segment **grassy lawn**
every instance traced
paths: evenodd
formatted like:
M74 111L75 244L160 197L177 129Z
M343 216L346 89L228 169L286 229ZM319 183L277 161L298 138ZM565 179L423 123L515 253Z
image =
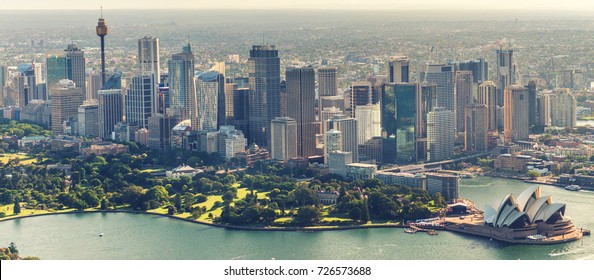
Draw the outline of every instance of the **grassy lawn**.
M27 165L33 163L35 163L37 160L34 156L26 155L15 153L6 153L2 155L0 155L0 161L2 164L6 164L9 160L17 158L20 160L19 165Z
M147 169L139 170L140 173L148 173L161 172L165 170L161 168L160 168L156 169Z
M238 188L237 195L238 198L241 199L245 198L248 193L250 193L250 191L246 188ZM268 198L269 191L265 192L259 192L257 193L258 197L258 199Z
M0 212L4 212L7 216L4 218L0 218L0 221L9 218L20 217L50 213L62 213L75 211L75 209L54 210L52 209L45 210L29 209L25 209L23 206L21 209L21 213L17 214L18 215L13 214L13 205L1 205L0 208Z
M324 217L322 220L322 222L330 222L334 221L343 222L350 222L354 220L348 218L334 217Z

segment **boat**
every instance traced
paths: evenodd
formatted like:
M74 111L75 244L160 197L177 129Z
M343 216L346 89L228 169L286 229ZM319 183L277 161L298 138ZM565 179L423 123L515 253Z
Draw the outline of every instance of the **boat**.
M531 235L526 237L527 239L532 240L542 240L546 238L547 237L539 234L535 234L537 235Z
M435 230L431 229L432 230L428 230L427 233L427 234L432 235L436 235L439 233Z
M578 185L568 185L570 186L566 186L565 189L571 191L577 191L581 190L581 187Z
M103 235L102 231L100 234L99 232L99 237L102 237Z
M103 237L104 234L102 230L102 227L100 227L100 230L99 237Z
M403 231L406 233L413 234L417 232L417 231L416 229L408 228L407 228Z

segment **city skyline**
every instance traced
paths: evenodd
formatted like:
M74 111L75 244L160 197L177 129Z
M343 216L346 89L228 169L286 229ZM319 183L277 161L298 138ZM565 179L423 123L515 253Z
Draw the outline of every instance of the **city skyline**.
M467 0L442 1L438 0L424 0L420 1L408 0L373 0L369 1L351 0L326 0L322 2L313 0L296 1L290 0L268 0L244 1L239 0L203 1L170 0L167 7L163 7L161 1L151 0L133 0L124 2L115 0L80 1L72 0L30 0L26 6L16 3L4 3L0 10L42 10L46 9L57 10L93 10L103 6L106 10L111 9L165 9L169 10L182 9L207 9L217 10L224 6L228 9L251 10L295 9L318 10L397 10L401 9L410 10L469 10L478 9L501 10L557 10L574 11L594 10L594 2L586 0L570 0L561 2L551 1L525 0L520 2L511 0L501 0L497 2L497 7L493 7L492 3L479 1Z

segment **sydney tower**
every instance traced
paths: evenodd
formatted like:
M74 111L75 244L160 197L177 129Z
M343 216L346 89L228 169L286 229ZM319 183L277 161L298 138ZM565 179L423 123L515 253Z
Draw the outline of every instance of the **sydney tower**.
M108 33L108 28L106 24L106 22L101 13L101 17L98 20L98 24L96 28L96 34L100 37L101 47L101 71L102 85L106 84L105 83L105 57L104 42L104 38Z

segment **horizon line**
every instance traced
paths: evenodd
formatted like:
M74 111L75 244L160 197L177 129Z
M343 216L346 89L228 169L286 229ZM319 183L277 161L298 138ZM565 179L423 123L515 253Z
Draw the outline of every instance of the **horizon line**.
M594 9L581 9L573 7L553 8L546 8L542 7L536 8L532 7L520 8L509 8L503 7L499 8L462 8L464 7L448 8L443 7L437 8L412 8L408 7L396 8L378 8L374 7L364 8L311 8L306 7L300 8L245 8L238 8L226 9L209 7L201 8L193 7L191 8L118 8L110 9L103 8L103 10L112 11L148 10L161 11L165 10L170 11L198 11L202 10L217 11L300 11L304 10L309 11L392 11L404 10L409 11L446 11L450 12L455 11L547 11L556 12L560 11L569 12L580 12L585 13L590 11L594 11ZM86 11L99 10L99 8L70 8L60 8L30 9L26 8L20 9L4 9L0 8L0 11Z

